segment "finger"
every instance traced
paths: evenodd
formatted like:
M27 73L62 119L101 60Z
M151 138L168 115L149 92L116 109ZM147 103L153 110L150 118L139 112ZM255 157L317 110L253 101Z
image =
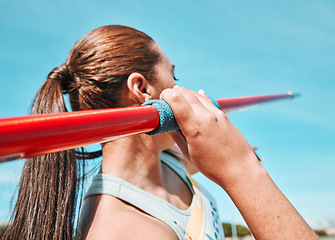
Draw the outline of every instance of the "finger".
M215 118L215 114L213 112L215 108L212 103L206 102L208 100L193 91L180 87L174 87L173 89L169 89L162 91L161 98L165 100L170 106L174 114L176 120L180 128L186 139L190 136L197 134L196 126L200 124L204 124L207 119L211 119ZM206 103L207 107L204 105ZM213 106L209 105L212 104Z
M181 90L183 89L179 87L175 87L172 89L166 89L161 93L160 98L166 101L171 108L174 114L176 120L180 128L184 131L183 128L184 124L187 129L187 123L192 122L193 119L195 119L195 113L193 110L192 104L189 100L189 96L188 95L186 100L185 90ZM189 131L191 130L187 130L185 131ZM192 97L196 98L195 96Z
M202 89L198 90L198 94L200 94L202 96L207 96L204 91L205 90Z
M184 98L190 105L190 106L193 110L193 112L197 113L201 112L202 113L207 110L210 109L214 109L216 108L213 104L211 100L206 96L207 97L202 96L198 93L190 90L186 88L177 88L177 90L181 93Z
M196 95L203 104L206 107L210 110L216 112L219 110L214 104L212 100L212 99L209 98L206 94L203 89L200 89Z

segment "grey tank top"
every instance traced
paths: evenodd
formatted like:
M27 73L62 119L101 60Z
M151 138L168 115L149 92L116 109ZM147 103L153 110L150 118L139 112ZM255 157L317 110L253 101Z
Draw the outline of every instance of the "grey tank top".
M110 195L122 200L136 207L167 224L175 231L179 239L185 239L186 230L194 202L194 197L189 208L185 210L178 209L178 208L168 202L145 191L117 177L106 174L98 174L93 179L92 183L85 196L85 198L89 196L103 194ZM166 164L182 178L189 188L193 195L194 191L191 183L187 176L185 168L182 163L170 155L163 152L161 155L161 161Z

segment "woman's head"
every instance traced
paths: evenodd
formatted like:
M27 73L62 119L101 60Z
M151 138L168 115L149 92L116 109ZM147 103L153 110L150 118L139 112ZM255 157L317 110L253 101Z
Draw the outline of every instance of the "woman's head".
M49 79L52 74L60 81L63 92L68 93L70 97L71 105L74 110L78 110L104 108L122 106L122 94L128 78L133 73L137 73L141 75L149 82L154 82L156 75L155 70L162 57L162 52L154 41L147 35L139 31L129 27L113 25L98 28L88 33L74 45L67 58L65 64L53 70L49 75Z
M122 26L105 26L94 30L87 34L73 46L64 64L52 70L47 79L38 92L34 100L31 112L33 114L55 113L67 111L64 103L63 94L68 93L73 111L82 110L117 107L138 104L151 98L157 98L163 88L174 86L173 66L159 47L149 36L137 30ZM16 239L20 237L28 239L72 239L74 235L76 207L80 207L80 193L82 180L85 175L83 165L77 163L78 152L73 149L40 156L26 160L21 179L19 192L13 215L13 225L6 234L5 239ZM79 157L90 158L91 155L82 153Z

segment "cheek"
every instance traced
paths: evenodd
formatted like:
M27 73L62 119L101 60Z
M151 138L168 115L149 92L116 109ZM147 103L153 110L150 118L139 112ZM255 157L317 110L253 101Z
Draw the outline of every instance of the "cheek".
M166 70L161 70L156 76L156 80L153 84L154 91L152 97L157 98L159 98L161 92L166 89L169 88L173 88L176 84L176 83L173 77L170 72Z
M170 78L166 80L164 85L163 89L160 90L162 91L168 88L173 88L176 84L175 80L171 77Z
M156 83L155 90L155 91L153 95L151 96L155 98L159 98L159 97L162 91L168 88L173 88L176 84L174 80L171 82L172 81L167 81L163 83L157 84Z

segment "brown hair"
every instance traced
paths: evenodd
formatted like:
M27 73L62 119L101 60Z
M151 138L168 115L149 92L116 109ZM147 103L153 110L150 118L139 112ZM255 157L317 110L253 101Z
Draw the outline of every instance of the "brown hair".
M160 58L160 55L151 38L138 30L123 26L111 25L98 28L87 34L74 45L64 64L52 70L47 79L38 92L33 103L31 114L39 114L63 112L67 111L62 94L69 94L70 101L72 110L82 110L117 107L120 103L121 91L129 75L134 72L140 73L150 81L154 80L155 73L154 69ZM84 176L84 168L81 162L77 163L78 155L74 149L31 158L26 160L20 182L18 196L13 215L13 222L5 235L3 239L72 239L75 235L75 216L76 208L80 207L81 197L79 190L83 179L79 176ZM89 154L82 153L80 158L89 158Z

